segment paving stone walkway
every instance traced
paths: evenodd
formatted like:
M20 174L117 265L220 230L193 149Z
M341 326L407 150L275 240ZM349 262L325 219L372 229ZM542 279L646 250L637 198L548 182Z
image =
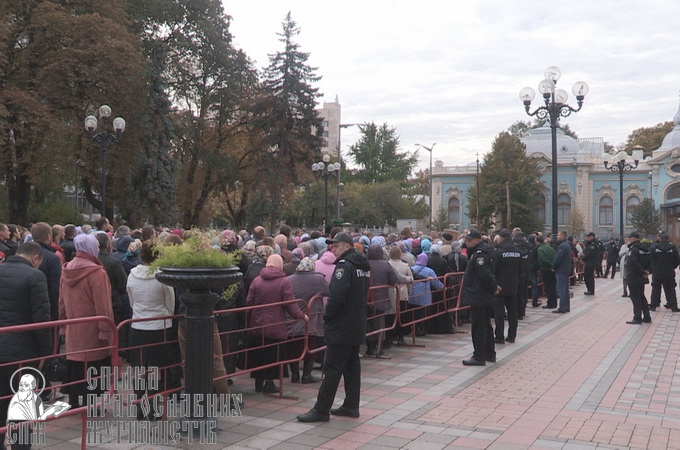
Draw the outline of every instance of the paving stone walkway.
M220 418L219 426L223 431L214 445L180 444L163 446L156 445L102 444L98 448L209 448L302 449L306 448L357 449L411 448L420 450L470 448L511 449L562 449L601 448L680 449L680 338L678 328L679 314L663 309L652 313L653 324L627 325L626 321L633 317L630 299L621 298L621 280L596 279L596 296L585 297L581 285L575 287L570 314L552 314L550 310L528 307L526 319L521 321L516 344L496 345L498 362L481 367L463 367L460 361L470 356L472 349L469 326L463 326L460 333L452 335L432 335L417 339L425 347L398 347L390 350L392 360L362 359L362 416L357 419L332 417L329 423L307 424L297 422L295 416L310 409L314 403L318 385L285 384L285 398L256 394L251 380L246 377L235 378L234 389L243 393L245 405L241 417ZM80 440L80 419L65 418L48 424L46 443L33 448L78 449Z

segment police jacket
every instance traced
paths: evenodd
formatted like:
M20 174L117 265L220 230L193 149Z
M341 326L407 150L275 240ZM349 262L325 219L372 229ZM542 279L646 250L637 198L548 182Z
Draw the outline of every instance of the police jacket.
M518 288L522 288L521 284L524 283L524 288L526 288L528 284L530 277L530 254L531 250L528 243L526 241L521 243L516 243L515 245L521 256L520 268L520 272L519 283Z
M619 249L616 244L617 243L608 243L605 247L605 248L607 252L607 262L610 263L615 263L618 259Z
M330 294L323 317L325 324L325 340L328 344L357 346L362 345L365 340L366 330L366 311L368 291L370 284L370 265L367 258L353 249L350 249L334 262L336 266L330 282Z
M648 265L650 258L650 253L649 248L645 247L640 241L637 241L630 246L628 256L625 263L626 275L626 283L630 286L642 286L648 282L646 275L649 268Z
M494 262L493 250L486 244L481 242L475 247L468 249L468 253L469 259L465 271L463 279L462 304L480 308L493 306L495 302L495 292L498 286L494 276Z
M596 266L598 261L599 247L597 239L593 239L585 243L585 248L583 252L583 256L582 258L586 266L591 267Z
M680 256L676 247L671 243L667 241L660 241L651 248L651 261L653 278L656 280L675 280L675 269L680 263Z
M46 278L42 272L32 267L29 261L20 256L11 256L0 267L0 328L42 322L51 321L50 308ZM50 354L52 349L52 336L51 329L47 328L39 330L16 333L0 333L0 362L10 362L33 358Z
M495 276L497 284L503 288L499 296L515 296L518 290L519 280L521 274L522 254L511 239L505 239L499 243L495 250Z

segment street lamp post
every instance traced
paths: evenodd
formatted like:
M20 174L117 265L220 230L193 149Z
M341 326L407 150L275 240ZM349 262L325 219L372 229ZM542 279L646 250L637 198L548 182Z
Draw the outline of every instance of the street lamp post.
M322 161L312 165L312 169L316 177L324 178L324 217L323 228L325 234L327 232L328 216L328 179L336 175L340 169L340 162L330 163L330 155L326 153L322 156Z
M336 219L340 220L341 205L340 204L340 192L342 183L341 182L341 163L342 159L341 152L341 132L343 128L348 128L359 124L355 123L350 123L348 124L339 124L338 139L337 153L338 163L337 178L336 191Z
M554 65L545 70L545 79L539 83L538 90L543 96L545 105L539 107L530 113L531 103L535 97L535 90L530 87L524 87L520 92L519 97L523 101L526 113L530 116L535 116L541 119L546 119L550 122L552 142L551 162L552 170L552 183L551 187L552 199L552 241L554 245L557 241L558 228L557 191L557 136L556 131L559 125L559 117L568 117L571 113L580 111L585 97L589 90L588 84L580 80L574 84L572 90L577 100L578 108L574 108L567 104L568 94L564 89L556 89L556 84L561 75L561 70Z
M433 177L432 170L432 163L433 149L436 144L437 143L433 143L429 148L425 146L420 144L416 144L416 146L421 147L429 152L430 156L429 161L429 210L428 227L430 228L432 227L433 209L433 200L432 181Z
M125 129L126 123L122 117L116 117L112 122L114 133L107 132L109 119L111 115L111 108L107 105L102 105L99 109L99 115L103 122L102 132L95 133L98 123L97 117L93 115L87 116L84 123L90 139L100 145L101 155L101 217L106 217L106 177L107 173L106 162L107 151L109 146L113 143L117 142Z
M610 163L609 159L610 155L606 152L603 156L604 164L604 168L619 174L619 211L620 233L620 243L623 243L624 237L624 211L625 207L624 203L623 182L624 173L629 172L638 167L639 162L643 156L643 150L634 150L632 156L633 160L633 164L627 162L628 155L625 151L623 145L619 145L618 148L621 151L616 155L614 163Z

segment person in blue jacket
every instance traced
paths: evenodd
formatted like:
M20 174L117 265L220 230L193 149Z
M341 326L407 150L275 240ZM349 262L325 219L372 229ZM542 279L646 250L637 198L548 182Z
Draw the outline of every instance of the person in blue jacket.
M413 318L418 319L424 317L426 308L419 308L424 306L428 306L432 304L432 289L439 290L444 288L443 283L438 279L436 274L432 269L427 266L428 258L428 254L420 253L416 260L416 264L411 269L415 279L420 280L413 283L412 293L409 296L408 304L410 308L418 308ZM426 333L424 322L422 322L417 325L416 335L423 337ZM429 278L429 281L424 280Z

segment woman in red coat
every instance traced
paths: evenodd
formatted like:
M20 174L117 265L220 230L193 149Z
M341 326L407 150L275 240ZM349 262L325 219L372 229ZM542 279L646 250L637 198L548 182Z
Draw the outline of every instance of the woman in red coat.
M73 239L76 252L74 259L63 266L60 284L59 315L60 319L70 319L97 316L105 316L113 321L110 281L98 257L99 249L98 240L92 235L82 234ZM69 381L86 380L88 368L94 367L97 371L91 375L100 375L102 366L110 366L111 345L113 337L111 326L102 320L66 326L66 347L69 372ZM81 406L86 400L86 394L101 393L100 389L88 390L85 381L68 387L69 403L75 407ZM100 381L96 379L97 388L101 388Z
M255 309L250 312L248 325L251 347L266 347L248 352L249 367L257 367L266 365L285 359L285 345L279 344L287 339L287 335L285 311L297 320L308 320L307 316L303 314L298 306L292 303L284 305L279 303L294 299L292 285L285 275L283 268L283 258L279 255L271 255L267 260L265 267L251 285L247 297L247 306L268 305L272 306ZM251 373L251 377L255 379L256 392L275 393L280 392L271 380L278 378L279 370L278 365L270 368L259 370Z

